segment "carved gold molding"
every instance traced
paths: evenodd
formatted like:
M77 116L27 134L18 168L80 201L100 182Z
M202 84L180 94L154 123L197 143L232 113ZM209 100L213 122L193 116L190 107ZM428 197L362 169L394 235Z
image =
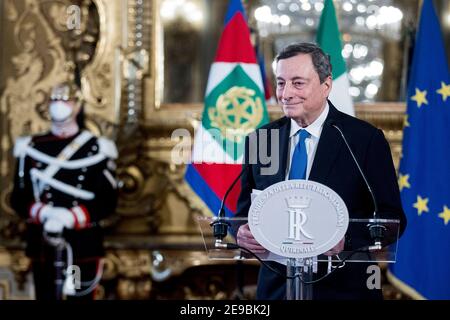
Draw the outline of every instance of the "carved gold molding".
M404 121L405 117L406 107L405 103L391 103L387 102L383 103L382 102L368 105L356 105L356 116L366 121L383 130L384 133L390 145L395 167L398 169L401 155Z
M7 300L11 299L18 300L31 299L30 292L28 289L30 285L27 281L27 277L29 273L30 265L30 261L21 250L12 250L10 251L0 247L0 300Z
M123 44L122 33L123 33L122 26L124 22L124 0L119 1L93 0L98 12L99 22L99 37L93 59L86 67L83 71L82 86L83 96L86 101L86 112L94 119L101 119L111 123L118 124L120 109L120 105L115 101L120 101L120 93L121 87L120 80L121 63L120 50Z
M233 298L228 290L223 290L229 285L221 275L223 268L227 266L234 268L235 262L231 260L227 261L209 260L202 248L201 239L187 236L181 237L165 236L167 237L153 237L142 239L139 247L148 246L149 250L138 249L120 250L108 250L105 260L105 269L102 280L102 290L113 282L115 298L122 299L189 299L228 299ZM195 270L208 265L208 272L211 276L204 274L191 281L184 277L189 270ZM255 261L246 261L245 266L253 270L255 282L258 265ZM178 245L181 240L185 245L187 249L170 249L171 244ZM167 249L151 249L157 242L160 247L167 247ZM165 289L169 284L172 286L170 291ZM179 279L177 283L172 282L173 279Z

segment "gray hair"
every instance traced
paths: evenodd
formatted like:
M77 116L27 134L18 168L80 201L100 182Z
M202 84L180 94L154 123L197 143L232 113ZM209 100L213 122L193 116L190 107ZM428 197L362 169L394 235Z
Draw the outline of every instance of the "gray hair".
M276 63L283 59L291 58L300 54L308 54L312 57L312 62L316 72L317 72L321 83L323 83L327 77L332 76L332 66L330 60L330 56L324 53L324 51L317 45L313 43L297 43L291 44L285 47L276 57Z

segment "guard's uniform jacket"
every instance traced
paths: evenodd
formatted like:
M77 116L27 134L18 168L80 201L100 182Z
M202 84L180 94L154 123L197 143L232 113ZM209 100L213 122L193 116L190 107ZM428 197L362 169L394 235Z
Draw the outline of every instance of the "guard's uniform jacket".
M28 220L27 245L27 255L33 258L41 258L44 244L43 237L43 227L39 218L41 209L46 206L63 207L69 210L75 222L72 229L63 228L63 236L72 246L74 262L80 259L99 257L104 254L102 233L98 222L114 212L117 202L117 194L114 159L117 158L117 150L113 142L103 137L97 138L87 131L80 131L74 136L67 138L61 138L49 133L32 137L22 137L17 139L14 150L14 155L18 159L14 187L11 197L11 204L18 214Z

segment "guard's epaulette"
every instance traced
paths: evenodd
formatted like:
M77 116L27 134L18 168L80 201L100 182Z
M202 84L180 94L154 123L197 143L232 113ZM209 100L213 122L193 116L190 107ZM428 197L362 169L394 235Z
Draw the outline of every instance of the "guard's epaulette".
M31 136L25 136L21 137L18 137L15 142L13 153L14 157L18 157L22 155L25 151L30 142L31 142L32 138Z
M116 159L118 156L118 151L116 146L114 142L111 140L105 137L99 137L97 140L99 147L99 153L103 154L109 158Z

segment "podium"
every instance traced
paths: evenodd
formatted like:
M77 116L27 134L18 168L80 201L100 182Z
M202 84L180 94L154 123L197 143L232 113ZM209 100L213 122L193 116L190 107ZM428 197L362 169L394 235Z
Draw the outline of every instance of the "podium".
M382 219L377 215L370 219L349 219L345 203L333 190L317 182L302 180L288 180L273 185L254 196L247 218L207 217L198 217L197 219L204 241L206 251L210 259L231 260L257 259L261 262L273 261L286 265L286 299L291 300L309 300L313 298L313 285L317 280L313 280L313 275L317 268L317 262L327 262L331 268L341 267L347 263L392 263L396 262L397 242L399 235L400 220L395 219ZM238 246L235 240L239 227L248 223L253 236L267 251L263 253L255 254L244 248ZM325 255L333 248L345 238L344 250L333 256ZM221 230L220 235L212 233L214 229Z
M399 232L400 220L394 219L350 219L346 237L349 243L345 245L345 249L337 255L331 256L321 255L303 258L291 258L279 255L269 251L255 254L261 261L274 261L283 264L287 266L287 277L293 277L287 279L286 296L288 300L312 300L312 285L307 283L313 280L314 269L317 262L324 262L338 265L344 261L344 265L347 263L396 263L397 243ZM214 260L233 260L237 261L248 260L254 261L259 260L254 256L239 248L226 249L224 244L236 244L236 236L238 228L248 222L248 218L229 218L207 217L201 216L196 219L200 229L204 243L205 249L209 259ZM373 241L370 237L368 228L376 222L386 228L382 248L355 252L359 248L373 245ZM229 235L220 241L214 238L212 224L220 219L229 224Z

